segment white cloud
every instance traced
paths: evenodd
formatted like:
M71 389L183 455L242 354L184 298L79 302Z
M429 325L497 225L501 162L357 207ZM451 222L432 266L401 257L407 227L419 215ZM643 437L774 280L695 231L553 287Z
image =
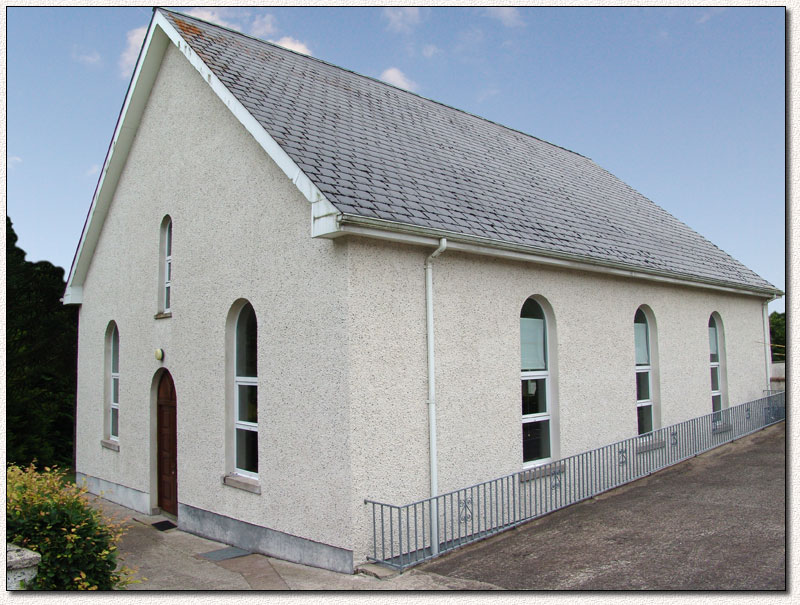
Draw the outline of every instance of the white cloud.
M296 39L289 36L285 36L277 40L268 40L271 42L293 51L312 56L312 52L306 44Z
M93 164L85 173L86 177L91 177L96 175L99 174L100 170L100 166L97 164Z
M457 36L458 42L453 49L456 53L461 53L473 51L483 43L485 39L485 34L481 29L475 28L473 28L459 32Z
M382 72L380 79L386 82L407 90L412 91L417 90L418 86L415 82L411 80L400 70L394 67L391 67Z
M263 14L255 17L250 27L250 33L254 36L264 38L276 32L275 17L270 14Z
M77 48L73 48L72 55L72 59L80 63L87 65L97 65L101 63L102 59L100 54L95 50L89 52L83 53L79 52Z
M120 76L124 78L129 78L136 63L141 46L147 31L147 27L143 26L127 32L127 45L119 60Z
M422 53L426 58L430 58L441 51L438 47L432 44L427 44L422 48Z
M484 90L480 92L477 98L478 102L481 103L487 99L494 96L498 95L500 91L495 88L490 88Z
M389 21L388 28L394 31L405 33L410 32L414 26L418 25L420 21L420 12L418 7L388 7L383 9L383 16Z
M22 158L18 156L7 156L7 165L9 170L12 169L23 162Z
M202 7L195 8L185 11L187 15L225 27L241 31L241 26L229 20L236 13L232 13L230 9L222 8L209 8Z
M489 17L499 20L505 27L511 27L524 26L525 24L517 8L511 7L493 7L484 9Z
M713 7L704 13L696 22L698 24L704 24L712 18L725 11L727 7Z

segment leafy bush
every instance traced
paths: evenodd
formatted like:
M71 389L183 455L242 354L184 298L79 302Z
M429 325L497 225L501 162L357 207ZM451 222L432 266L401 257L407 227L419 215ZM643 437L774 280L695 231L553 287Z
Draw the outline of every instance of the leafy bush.
M63 471L46 467L39 473L32 464L25 469L10 464L7 471L7 541L39 553L41 557L37 577L25 587L35 590L110 590L132 584L132 572L126 568L117 569L117 543L124 532L122 526L104 517L100 511L93 509L82 496L87 490L65 481Z

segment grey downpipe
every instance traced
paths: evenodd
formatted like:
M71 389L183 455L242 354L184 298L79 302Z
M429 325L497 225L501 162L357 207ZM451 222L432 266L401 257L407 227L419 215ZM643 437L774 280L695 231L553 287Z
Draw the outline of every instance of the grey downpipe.
M431 544L432 554L438 554L439 550L438 529L438 502L435 498L438 494L438 476L437 457L435 380L434 327L433 304L433 260L447 249L447 238L441 238L438 248L428 256L425 264L426 296L426 313L428 376L428 401L430 472L430 492L432 500L431 515Z

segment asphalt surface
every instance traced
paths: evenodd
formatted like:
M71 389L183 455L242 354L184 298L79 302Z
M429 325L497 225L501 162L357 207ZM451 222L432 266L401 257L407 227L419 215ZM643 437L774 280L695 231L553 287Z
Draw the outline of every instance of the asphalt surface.
M785 423L781 423L650 476L479 543L473 544L416 568L420 572L483 583L504 589L578 590L786 590L785 475Z

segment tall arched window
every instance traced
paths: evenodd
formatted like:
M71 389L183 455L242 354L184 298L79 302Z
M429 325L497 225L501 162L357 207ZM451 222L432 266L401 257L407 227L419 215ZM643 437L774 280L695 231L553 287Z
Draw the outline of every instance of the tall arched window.
M238 315L235 328L234 391L234 464L236 473L255 478L258 472L258 413L257 344L257 320L252 304L248 303L243 306Z
M108 369L107 378L107 390L109 404L107 408L108 412L108 437L113 440L118 440L119 436L119 413L120 391L120 379L119 362L120 342L118 329L115 323L111 322L107 331L106 347L107 351L107 365Z
M550 397L550 372L548 366L548 351L547 324L544 312L541 306L536 300L529 298L523 305L520 316L522 412L522 434L523 466L529 466L551 460L553 455L551 440L552 421Z
M719 323L712 313L709 319L708 326L709 336L710 358L711 390L712 412L718 412L724 407L724 393L723 389L724 377L724 368L723 364L724 354L723 346L721 346L721 320Z
M649 325L645 314L641 307L636 312L634 320L636 394L638 435L649 433L653 431L653 408L650 341L650 334Z
M172 273L172 219L167 215L162 221L161 236L161 279L160 306L163 313L171 313L172 291L171 283Z

